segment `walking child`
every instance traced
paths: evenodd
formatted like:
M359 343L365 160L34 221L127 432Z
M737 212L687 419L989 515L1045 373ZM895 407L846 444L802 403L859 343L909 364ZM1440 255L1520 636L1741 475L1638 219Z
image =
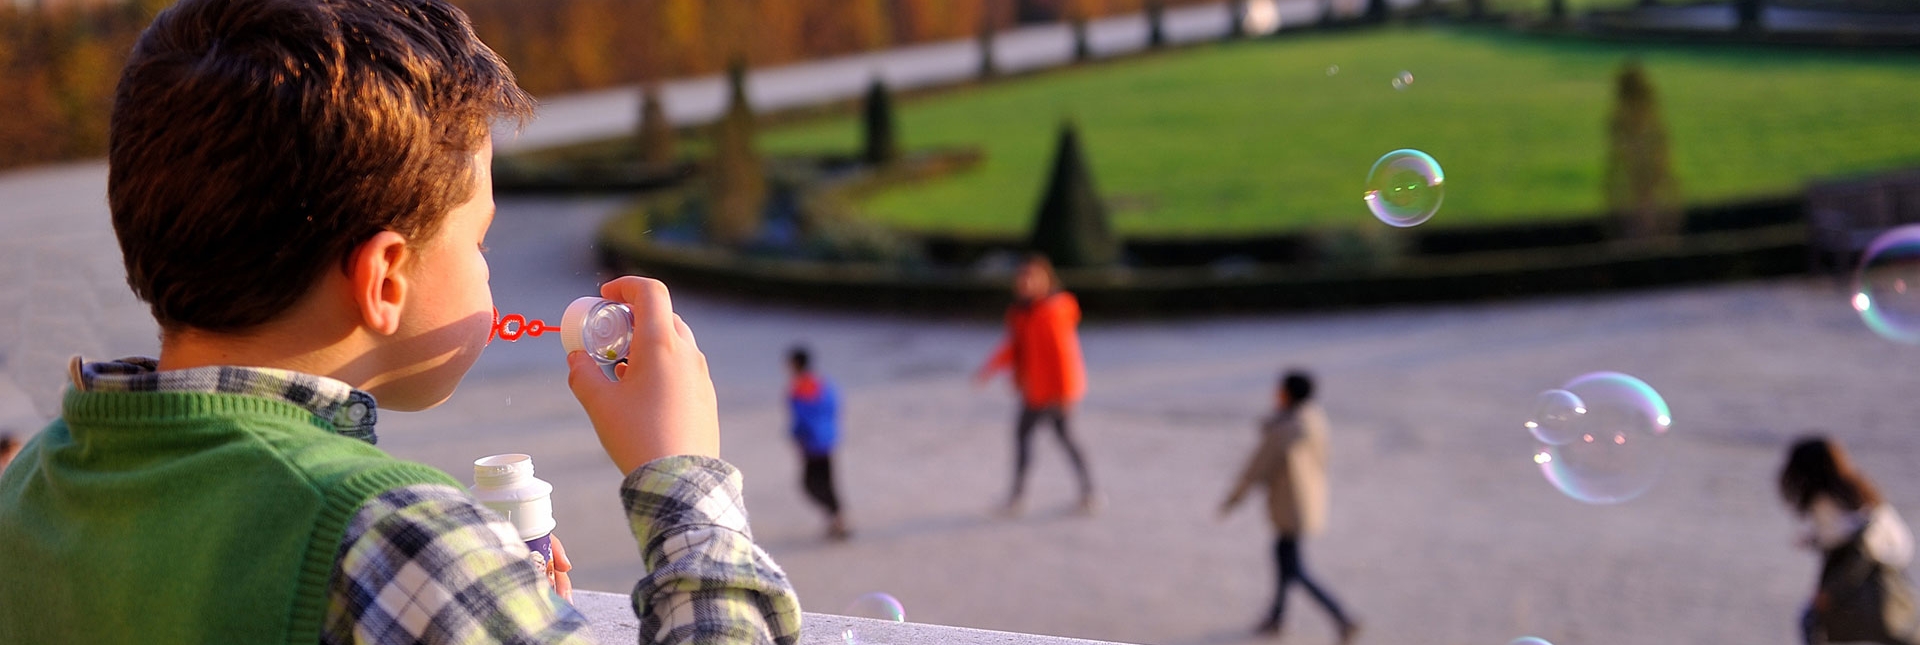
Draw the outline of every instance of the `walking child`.
M1302 541L1325 526L1327 510L1327 485L1328 423L1325 413L1313 399L1314 381L1303 371L1288 371L1283 377L1276 392L1276 411L1261 423L1261 440L1220 509L1222 519L1255 487L1266 489L1268 514L1276 535L1274 550L1277 586L1271 608L1255 630L1261 635L1277 636L1283 623L1288 590L1297 581L1323 607L1336 624L1342 645L1354 642L1360 626L1350 618L1331 594L1305 570L1301 552Z
M833 454L838 441L838 396L833 384L812 371L810 352L804 347L796 346L790 350L788 363L791 375L788 401L792 418L791 435L801 454L803 475L802 486L807 495L828 514L827 539L838 541L849 539L851 533L845 521L833 479Z
M1070 431L1072 408L1085 393L1085 371L1077 331L1081 313L1076 298L1062 288L1049 260L1042 254L1029 255L1016 274L1013 287L1016 300L1006 314L1007 335L1005 341L976 374L976 383L984 383L1002 370L1010 370L1022 402L1015 424L1015 464L1012 488L1003 512L1015 516L1024 511L1025 482L1033 431L1042 422L1048 422L1067 455L1078 479L1081 512L1093 513L1101 504L1081 451Z

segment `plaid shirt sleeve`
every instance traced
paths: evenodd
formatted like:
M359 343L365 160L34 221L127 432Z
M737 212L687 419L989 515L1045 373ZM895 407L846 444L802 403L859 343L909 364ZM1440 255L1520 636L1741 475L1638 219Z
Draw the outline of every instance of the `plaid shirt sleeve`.
M510 525L485 510L462 490L440 485L415 485L383 492L360 508L343 534L342 549L330 587L322 643L590 643L585 617L553 593L544 573L528 560L528 552Z
M543 573L532 564L511 526L483 509L464 492L447 486L415 485L381 493L360 509L347 529L330 590L324 643L589 643L585 618L553 593ZM793 590L779 566L751 541L737 471L718 459L684 456L656 460L629 474L620 491L649 572L634 588L634 606L641 619L641 643L679 644L740 643L792 645L798 641L801 613Z
M752 541L743 502L741 476L731 465L712 457L676 456L652 461L628 475L622 487L622 498L649 572L635 587L632 599L641 619L640 640L645 643L698 644L739 643L791 645L799 641L801 615L797 598L782 569Z

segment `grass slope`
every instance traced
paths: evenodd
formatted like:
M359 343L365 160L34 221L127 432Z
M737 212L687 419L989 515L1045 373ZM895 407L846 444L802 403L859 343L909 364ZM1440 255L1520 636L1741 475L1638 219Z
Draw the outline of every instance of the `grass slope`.
M1920 163L1920 59L1910 55L1835 54L1793 50L1607 44L1533 39L1490 31L1410 29L1237 43L1078 69L953 93L899 106L900 132L906 147L981 144L988 160L967 176L888 191L862 205L871 218L903 228L979 234L1023 233L1040 196L1056 127L1063 117L1076 119L1094 167L1097 186L1115 207L1116 226L1125 234L1167 236L1340 227L1369 223L1360 197L1365 173L1377 157L1396 148L1419 148L1441 161L1447 176L1446 202L1431 227L1599 213L1606 121L1612 106L1612 77L1623 59L1640 55L1657 87L1679 181L1689 203L1792 193L1812 179ZM856 122L848 118L784 128L765 134L762 146L771 151L853 150L859 143ZM1394 91L1389 80L1403 69L1416 75L1406 91Z

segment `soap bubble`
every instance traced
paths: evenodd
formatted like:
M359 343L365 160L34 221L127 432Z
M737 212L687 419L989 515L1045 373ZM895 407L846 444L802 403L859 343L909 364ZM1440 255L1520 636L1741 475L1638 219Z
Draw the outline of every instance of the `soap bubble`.
M1575 396L1587 411L1578 414L1566 428L1569 441L1561 446L1543 442L1533 459L1550 483L1572 499L1593 504L1608 504L1628 501L1648 491L1665 470L1666 455L1662 442L1672 422L1668 406L1654 389L1635 377L1615 372L1597 372L1577 377L1560 388Z
M1337 65L1331 65L1326 68L1326 75L1330 77L1338 74L1341 68Z
M1388 153L1375 162L1367 175L1364 199L1373 215L1386 224L1397 227L1411 227L1425 222L1435 214L1442 203L1444 174L1438 162L1424 152L1402 148Z
M1899 342L1920 344L1920 225L1908 225L1893 229L1877 237L1864 252L1854 279L1852 305L1870 329L1882 337Z
M1540 442L1550 445L1566 445L1578 437L1577 423L1587 411L1579 397L1565 390L1555 389L1540 393L1536 398L1532 416L1524 425Z
M905 616L902 604L892 596L885 593L876 592L866 594L857 599L841 612L844 616L895 622L905 622ZM843 630L842 635L845 645L855 645L866 643L856 627L850 626Z
M1551 642L1541 638L1528 636L1514 639L1507 645L1553 645Z
M1403 70L1396 75L1391 80L1391 84L1394 89L1403 91L1412 85L1414 81L1413 75L1408 71Z

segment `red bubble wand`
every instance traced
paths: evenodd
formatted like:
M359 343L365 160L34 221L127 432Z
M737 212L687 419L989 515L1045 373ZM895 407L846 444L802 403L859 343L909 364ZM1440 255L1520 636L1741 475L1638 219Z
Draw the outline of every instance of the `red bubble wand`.
M559 332L560 327L550 325L539 319L530 320L521 314L513 313L503 317L495 307L493 311L493 320L488 339L489 345L495 337L510 342L515 342L523 336L538 337L549 331Z

